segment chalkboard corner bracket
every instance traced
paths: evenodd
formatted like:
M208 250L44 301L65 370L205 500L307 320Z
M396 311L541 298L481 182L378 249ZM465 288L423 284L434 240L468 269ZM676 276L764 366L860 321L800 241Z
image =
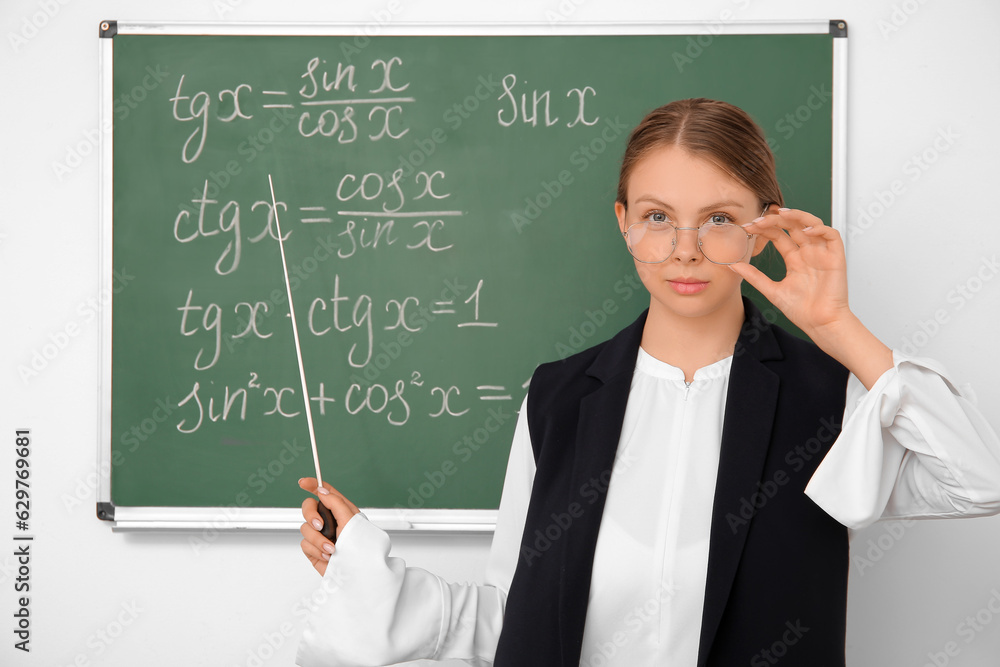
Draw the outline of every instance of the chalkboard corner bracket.
M112 38L116 36L118 31L117 25L117 21L113 20L105 20L100 23L99 28L99 36L102 38Z
M98 519L105 521L109 521L113 522L115 519L115 506L110 502L97 502L96 512Z
M848 26L846 20L830 20L830 35L834 38L846 38L848 35Z

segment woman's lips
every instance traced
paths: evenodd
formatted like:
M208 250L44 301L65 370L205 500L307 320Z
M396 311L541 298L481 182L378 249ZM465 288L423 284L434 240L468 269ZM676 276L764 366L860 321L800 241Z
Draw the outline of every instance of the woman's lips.
M680 279L676 280L670 280L668 281L672 288L679 294L686 295L695 294L704 290L708 286L707 282L692 281L691 279Z

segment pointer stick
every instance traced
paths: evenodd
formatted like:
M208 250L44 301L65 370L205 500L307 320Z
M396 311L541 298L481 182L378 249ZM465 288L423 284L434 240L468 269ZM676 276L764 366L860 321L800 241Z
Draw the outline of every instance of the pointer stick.
M271 175L269 173L268 177L279 246L292 326L306 415L311 443L318 486L323 487L317 447L305 374L291 290L283 244L283 240ZM326 506L319 502L318 509L324 524L321 533L329 539L335 542L336 529L337 525L332 513Z

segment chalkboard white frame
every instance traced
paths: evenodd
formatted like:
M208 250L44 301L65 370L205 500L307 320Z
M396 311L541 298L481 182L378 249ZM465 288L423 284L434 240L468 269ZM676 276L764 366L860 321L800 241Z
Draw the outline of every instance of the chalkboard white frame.
M289 23L101 22L101 37L118 34L223 35L411 35L415 36L534 35L640 35L833 34L833 59L831 224L846 239L846 207L848 42L845 22L832 20L735 21L724 12L716 22L684 21L660 23L623 22L619 23L566 22L550 23L457 23L439 24L408 22L295 24ZM199 533L206 537L228 530L297 531L302 522L299 508L181 507L138 507L114 506L111 502L111 391L112 305L102 303L99 321L99 353L97 477L97 517L110 522L114 531L177 531ZM99 39L99 117L100 121L99 172L99 294L112 294L113 285L112 247L113 175L113 63L112 38ZM490 533L495 529L497 510L374 508L362 508L368 518L385 530L436 533Z

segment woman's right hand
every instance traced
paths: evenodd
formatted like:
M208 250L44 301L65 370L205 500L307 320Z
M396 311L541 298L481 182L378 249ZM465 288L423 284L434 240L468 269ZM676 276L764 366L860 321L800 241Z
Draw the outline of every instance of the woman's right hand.
M303 539L300 544L303 552L320 574L324 576L330 556L335 550L334 544L320 533L323 523L318 511L318 502L316 498L307 498L302 504L302 513L305 520L300 529ZM324 481L323 490L319 490L316 478L306 477L299 480L299 486L308 492L316 494L322 504L330 509L337 523L336 536L338 538L348 522L354 515L359 513L359 509L338 491Z

